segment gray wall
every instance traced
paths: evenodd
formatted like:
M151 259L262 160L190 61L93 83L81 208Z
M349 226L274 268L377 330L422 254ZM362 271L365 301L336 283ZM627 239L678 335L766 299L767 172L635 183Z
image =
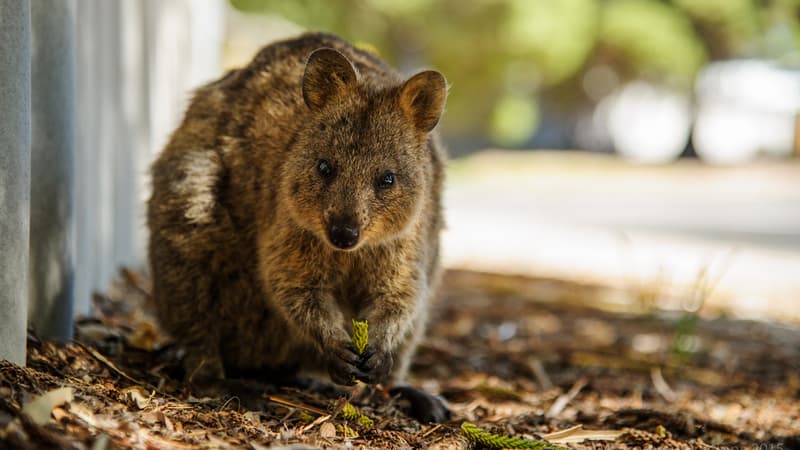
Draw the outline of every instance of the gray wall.
M78 78L77 88L78 128L76 203L77 223L77 251L75 305L77 315L89 313L92 292L106 292L121 266L138 268L146 265L145 202L149 195L149 166L180 119L192 89L218 76L225 16L224 0L153 0L131 1L81 0L77 4Z
M29 226L30 135L30 63L31 57L30 6L27 0L2 0L0 4L0 113L3 117L0 121L0 358L19 364L25 364L27 286Z
M74 218L75 90L75 2L71 0L31 0L32 37L31 94L32 113L31 118L31 182L29 300L28 311L29 325L39 337L65 342L72 338L73 295L75 231Z
M70 340L73 314L89 314L92 292L107 291L120 266L139 268L146 266L145 202L149 195L148 167L180 119L192 89L219 75L226 1L156 0L129 1L83 0L1 0L0 5L0 237L0 358L24 364L27 320L40 336L63 341Z

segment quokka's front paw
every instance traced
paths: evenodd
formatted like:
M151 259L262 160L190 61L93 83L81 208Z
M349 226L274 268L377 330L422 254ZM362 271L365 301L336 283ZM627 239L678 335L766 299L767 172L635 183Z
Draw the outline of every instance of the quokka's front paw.
M326 350L328 359L328 372L333 382L342 385L351 385L355 384L357 379L362 379L367 376L362 371L359 366L360 357L357 351L350 341L342 341L335 345L328 346Z
M356 378L369 384L381 383L387 379L393 367L393 358L390 351L368 345L358 361L358 367L364 376Z

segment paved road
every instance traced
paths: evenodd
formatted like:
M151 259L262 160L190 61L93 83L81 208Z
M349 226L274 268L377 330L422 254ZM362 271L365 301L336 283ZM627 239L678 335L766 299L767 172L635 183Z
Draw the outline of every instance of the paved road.
M488 153L453 162L446 196L448 227L444 241L445 264L452 266L550 276L607 283L616 286L659 284L680 298L697 289L699 278L720 279L707 303L726 307L745 317L800 318L800 164L773 163L733 168L712 168L691 160L665 167L634 167L608 156L567 153Z

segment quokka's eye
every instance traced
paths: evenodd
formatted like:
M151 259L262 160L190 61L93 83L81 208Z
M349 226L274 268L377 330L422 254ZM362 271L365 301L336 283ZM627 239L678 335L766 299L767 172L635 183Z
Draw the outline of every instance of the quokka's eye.
M382 189L386 189L390 188L394 185L395 179L395 175L391 172L387 171L377 179L376 184L377 188Z
M317 164L317 170L321 177L327 179L333 176L333 169L331 163L324 159L320 159Z

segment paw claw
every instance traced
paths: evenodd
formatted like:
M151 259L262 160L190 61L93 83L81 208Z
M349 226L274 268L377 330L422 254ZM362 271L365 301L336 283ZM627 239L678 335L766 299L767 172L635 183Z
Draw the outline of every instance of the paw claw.
M376 353L376 351L374 347L368 345L360 356L360 358L359 363L363 365L364 364Z
M350 386L356 384L357 380L365 378L369 376L361 370L359 366L359 362L360 358L352 344L348 342L342 342L337 345L332 345L329 349L328 372L331 379L335 384Z
M369 384L373 384L385 380L391 371L393 364L393 358L390 352L383 351L368 347L363 357L358 361L358 367L367 377L362 380Z

